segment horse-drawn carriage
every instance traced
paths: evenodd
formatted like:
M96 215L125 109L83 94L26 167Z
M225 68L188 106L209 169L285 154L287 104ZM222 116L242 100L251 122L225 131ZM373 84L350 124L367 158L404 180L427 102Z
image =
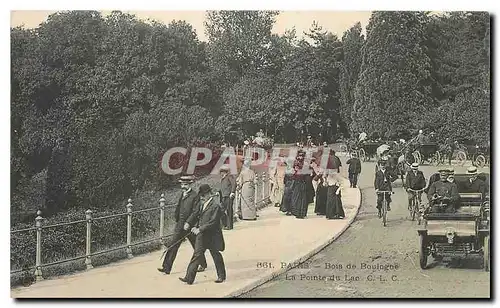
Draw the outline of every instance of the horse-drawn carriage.
M357 150L359 159L365 162L370 160L371 158L375 158L377 153L377 148L383 144L384 143L378 142L371 142L367 141L369 142L364 142L360 144L358 149Z
M413 151L414 161L419 164L423 164L424 162L428 162L435 165L439 165L441 162L441 154L439 151L439 147L438 143L426 143L420 144L415 146L415 150Z
M477 191L473 192L467 189L465 183L469 180L470 176L465 174L456 174L455 178L458 188L460 197L458 205L454 207L450 204L450 200L446 198L436 198L433 207L429 206L425 211L423 215L424 223L418 231L419 237L419 252L420 268L426 269L429 254L436 260L442 259L443 257L462 258L472 255L483 255L484 270L488 271L490 267L490 208L488 196L483 196L481 192ZM452 212L445 211L444 209L450 209L451 206ZM489 181L489 176L485 176Z

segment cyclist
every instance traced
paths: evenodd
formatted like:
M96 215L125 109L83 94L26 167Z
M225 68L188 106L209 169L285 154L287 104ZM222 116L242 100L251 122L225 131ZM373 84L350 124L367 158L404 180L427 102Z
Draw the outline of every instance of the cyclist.
M391 191L392 193L391 177L387 169L387 161L381 159L378 163L380 168L375 174L375 179L374 184L375 190L377 194L377 208L380 214L381 212L382 204L385 194L385 198L387 202L387 211L391 210L390 206L391 200L391 193L378 194L378 191Z
M405 184L407 189L408 199L408 204L409 208L414 197L417 197L421 203L421 199L422 191L417 193L413 191L417 190L421 190L426 187L426 180L424 176L422 171L418 170L419 165L416 163L411 164L411 170L407 172L406 177L406 182ZM414 195L417 194L417 196Z

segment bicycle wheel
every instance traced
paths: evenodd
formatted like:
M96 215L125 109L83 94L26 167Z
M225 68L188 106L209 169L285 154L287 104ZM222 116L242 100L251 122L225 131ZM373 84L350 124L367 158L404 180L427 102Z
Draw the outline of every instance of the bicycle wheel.
M382 214L383 224L384 228L386 226L387 216L387 202L384 196L384 200L382 204Z
M411 205L412 203L411 216L411 220L414 221L415 219L417 205L416 207L416 200L414 196L412 199Z

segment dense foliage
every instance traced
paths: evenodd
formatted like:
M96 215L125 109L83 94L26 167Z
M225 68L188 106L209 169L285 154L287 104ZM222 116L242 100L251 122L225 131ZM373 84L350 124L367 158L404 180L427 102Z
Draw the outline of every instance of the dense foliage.
M206 28L208 42L200 41L191 25L183 21L173 21L169 25L138 20L132 15L116 12L106 16L94 11L71 11L54 14L36 29L11 28L11 186L13 223L23 219L31 224L37 208L43 209L44 216L75 208L82 212L86 209L100 210L112 208L142 191L162 189L174 180L160 170L161 155L170 147L219 142L223 140L239 141L263 128L278 142L293 142L309 133L329 141L363 132L393 137L412 130L436 131L441 138L487 142L490 133L489 14L480 12L457 12L436 16L425 12L374 12L363 35L362 24L356 23L339 38L314 23L304 38L298 38L293 29L280 36L271 32L278 11L220 11L207 13Z

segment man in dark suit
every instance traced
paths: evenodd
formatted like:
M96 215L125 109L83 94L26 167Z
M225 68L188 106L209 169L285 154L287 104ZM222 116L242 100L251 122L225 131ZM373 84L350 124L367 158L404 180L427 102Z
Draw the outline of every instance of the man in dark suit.
M379 169L375 175L374 187L377 194L377 207L379 214L381 213L383 198L384 200L384 195L387 202L387 210L389 211L391 210L390 205L391 201L391 193L386 193L382 194L377 191L391 191L392 193L391 177L387 169L387 161L381 160L379 163Z
M417 163L413 163L411 166L411 170L406 174L406 182L405 184L407 189L418 190L424 189L426 186L426 181L422 171L418 170L419 165ZM414 194L417 194L417 198L421 201L421 198L422 192L416 193L412 191L408 190L407 191L409 208L411 200L413 200Z
M485 182L479 178L478 177L477 167L469 167L467 171L467 173L470 177L469 179L464 186L466 191L463 192L480 192L482 195L483 202L487 195L487 186Z
M357 186L358 177L361 171L361 162L357 156L357 152L353 152L351 158L346 162L349 166L348 170L350 185L351 188L356 188Z
M235 196L236 188L236 181L233 175L230 174L229 168L224 166L220 170L221 177L220 190L220 200L221 206L223 210L222 217L222 223L225 230L229 230L233 229L233 215L234 217L233 208L233 201Z
M189 231L196 221L197 209L199 201L198 193L194 192L191 186L194 180L193 176L182 176L179 181L182 189L182 194L179 199L175 212L175 219L176 223L172 240L173 245L167 251L161 268L157 270L166 274L170 274L170 272L183 238L187 236L187 237L193 248L195 248L195 235ZM200 261L200 266L199 271L205 271L207 264L203 254Z
M179 277L180 280L190 285L193 283L196 277L198 266L202 263L205 250L209 250L213 258L217 273L218 279L214 282L219 283L225 282L226 276L226 272L223 258L220 252L225 250L225 245L220 223L221 221L221 209L216 196L211 194L211 189L209 185L204 184L199 188L200 199L198 205L199 213L196 225L190 231L196 235L195 249L187 269L185 277Z

